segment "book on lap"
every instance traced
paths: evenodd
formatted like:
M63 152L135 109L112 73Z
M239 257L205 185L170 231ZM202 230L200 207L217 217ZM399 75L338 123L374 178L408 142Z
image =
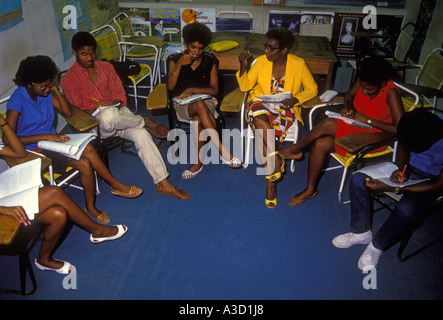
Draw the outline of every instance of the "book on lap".
M339 119L343 121L348 124L359 127L368 129L372 129L372 126L366 123L365 123L358 121L355 120L351 118L345 117L338 113L330 111L325 111L325 115L326 115L331 118L334 118Z
M65 142L43 141L38 142L38 147L42 149L52 151L74 159L79 160L83 152L86 147L96 136L92 133L80 133L78 134L66 134L66 136L70 137L70 141Z
M407 180L400 184L391 181L390 178L393 172L398 169L397 165L391 162L384 162L368 166L354 172L357 173L363 173L369 176L373 179L378 180L390 186L395 187L404 187L410 185L417 184L428 180L430 179Z
M180 105L185 105L201 100L203 100L211 98L211 95L205 94L194 94L184 99L180 99L176 97L172 99L172 100Z
M3 166L4 171L0 172L0 206L10 207L17 206L22 206L30 220L33 220L35 215L39 212L38 195L38 189L42 186L41 175L41 159L39 158L6 169Z

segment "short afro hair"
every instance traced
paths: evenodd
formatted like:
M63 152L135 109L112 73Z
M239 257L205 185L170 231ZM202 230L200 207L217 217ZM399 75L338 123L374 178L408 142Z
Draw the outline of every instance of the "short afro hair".
M195 23L188 24L183 28L182 33L183 39L185 44L188 44L193 42L197 42L204 45L204 47L208 46L210 43L212 39L212 34L210 29L205 24L197 22L193 22Z
M391 79L393 75L392 65L386 60L380 57L371 56L364 59L360 62L358 73L358 78L363 81L376 86L380 85L383 81L387 81Z
M88 32L82 31L78 31L73 37L71 41L71 46L74 51L78 51L79 48L86 46L92 46L96 49L97 45L95 38Z
M428 150L431 146L442 138L443 119L440 118L436 115L422 108L417 108L404 114L400 120L397 127L397 134L399 142L409 150L418 153Z
M21 62L15 77L14 81L17 86L25 86L32 83L42 83L48 80L53 80L58 73L56 65L50 57L41 55L27 57Z
M292 32L287 29L288 28L282 27L272 27L274 28L269 29L267 33L266 34L266 38L268 39L272 39L276 40L279 44L279 47L286 48L287 48L291 50L295 42L295 38Z

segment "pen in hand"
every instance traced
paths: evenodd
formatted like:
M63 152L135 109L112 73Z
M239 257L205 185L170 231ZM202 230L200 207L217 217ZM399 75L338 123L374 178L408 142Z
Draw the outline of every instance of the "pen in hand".
M407 165L407 163L404 167L404 168L400 177L400 180L399 185L400 183L400 186L403 181L404 176Z

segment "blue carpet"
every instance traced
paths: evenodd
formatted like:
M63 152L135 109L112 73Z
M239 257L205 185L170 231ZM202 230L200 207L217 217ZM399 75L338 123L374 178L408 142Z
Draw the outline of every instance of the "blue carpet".
M180 178L181 172L187 168L187 164L167 165L172 183L191 192L192 200L182 201L156 194L152 180L139 159L114 148L110 153L110 167L114 175L126 183L142 187L145 194L133 200L113 196L106 184L100 182L101 192L97 199L97 206L110 215L112 224L125 223L130 229L125 237L117 241L95 245L89 242L89 234L75 226L53 257L71 262L77 267L76 289L65 290L63 286L63 276L34 268L38 285L37 291L31 296L0 294L0 299L35 300L96 300L309 300L330 300L443 299L443 240L409 261L402 263L396 259L397 245L382 255L376 274L376 289L364 289L363 284L366 275L357 268L357 261L365 246L358 246L347 249L337 249L330 243L333 237L349 230L349 205L340 205L336 199L340 174L337 170L326 173L320 183L318 196L297 207L289 207L288 202L291 196L304 188L306 181L307 159L297 162L295 174L288 172L278 187L278 204L275 210L267 209L264 203L265 191L265 179L256 175L257 165L253 164L246 169L233 170L224 165L208 164L196 178L186 181ZM414 236L411 246L415 247L440 236L443 216L439 213L430 218ZM0 256L0 287L17 287L19 283L17 257ZM83 204L82 192L68 187L67 192L78 204ZM379 227L389 213L385 209L375 215L375 230ZM238 118L228 117L227 128L238 127ZM159 147L165 159L169 144L164 143ZM166 115L156 115L154 119L167 123ZM37 255L39 243L31 254L32 262Z

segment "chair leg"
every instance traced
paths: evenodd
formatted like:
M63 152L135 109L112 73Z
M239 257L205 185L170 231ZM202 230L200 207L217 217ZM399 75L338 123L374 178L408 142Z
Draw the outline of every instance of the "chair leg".
M134 83L134 92L135 106L135 110L134 112L135 114L138 110L138 98L137 91L137 87Z
M342 195L345 183L346 178L347 176L347 172L348 168L346 167L344 167L341 181L338 193L338 199L339 203L344 204L350 203L350 200L346 201L342 201Z
M248 136L250 135L249 130L250 130L249 127L246 133L245 139L246 139L245 149L244 164L243 166L246 170L247 166L248 168L250 155L251 147L251 141L252 139Z
M401 240L398 250L397 255L399 261L404 262L415 256L440 241L443 240L443 236L440 237L432 241L418 249L411 253L405 256L403 255L404 251L410 240L413 234L413 232L411 232Z
M20 277L21 288L20 293L23 295L30 295L34 293L36 291L37 285L35 277L29 257L27 252L26 252L21 251L19 255L19 259ZM30 291L26 291L26 273L28 273L32 284Z

